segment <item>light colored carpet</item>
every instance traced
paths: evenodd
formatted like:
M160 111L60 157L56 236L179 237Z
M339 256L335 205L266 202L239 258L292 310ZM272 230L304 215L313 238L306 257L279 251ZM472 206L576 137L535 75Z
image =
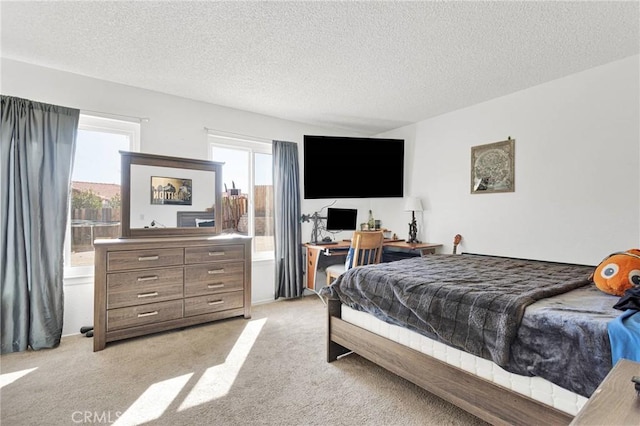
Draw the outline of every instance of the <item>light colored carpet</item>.
M301 299L254 306L251 321L239 318L108 344L104 351L92 353L92 339L80 335L65 337L57 349L3 355L0 359L2 378L0 422L4 425L136 424L189 425L476 425L485 423L475 417L356 355L350 355L332 363L326 363L326 309L317 296L309 296Z

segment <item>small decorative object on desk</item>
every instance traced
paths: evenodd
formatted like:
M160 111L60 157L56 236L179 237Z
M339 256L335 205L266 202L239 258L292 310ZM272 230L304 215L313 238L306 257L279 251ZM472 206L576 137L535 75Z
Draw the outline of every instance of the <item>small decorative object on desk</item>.
M422 212L423 210L422 204L419 198L413 197L407 197L405 200L405 206L404 211L412 211L412 220L409 224L409 235L407 243L419 243L417 236L417 224L415 216L416 211Z
M368 230L374 230L375 228L375 221L372 212L372 210L369 210L368 226Z

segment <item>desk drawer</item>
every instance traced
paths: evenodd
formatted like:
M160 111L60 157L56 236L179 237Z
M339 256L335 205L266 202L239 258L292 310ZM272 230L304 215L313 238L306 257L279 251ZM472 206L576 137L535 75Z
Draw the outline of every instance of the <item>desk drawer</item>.
M204 263L231 260L244 260L244 245L211 245L213 246L193 247L185 248L185 263L187 264Z
M128 251L108 252L107 265L108 272L137 269L163 267L179 265L183 265L184 252L182 248L175 249L151 249Z
M184 286L185 297L211 294L236 290L242 290L244 281L244 262L230 262L228 263L219 263L185 266L185 288Z
M164 302L147 304L129 307L107 310L107 331L121 329L166 321L183 318L183 299Z
M240 291L233 291L235 292L224 293L206 296L193 297L184 299L185 317L221 311L230 309L243 307L244 292Z
M130 272L113 273L107 275L107 309L111 309L148 303L164 301L183 297L183 267L145 270Z

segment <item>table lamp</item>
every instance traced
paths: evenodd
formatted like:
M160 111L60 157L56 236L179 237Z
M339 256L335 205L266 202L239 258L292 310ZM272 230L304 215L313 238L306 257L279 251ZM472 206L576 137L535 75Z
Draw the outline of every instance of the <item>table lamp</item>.
M406 241L409 243L418 243L417 236L417 223L415 217L415 212L417 211L422 212L423 210L422 204L419 198L415 197L406 197L405 202L404 211L412 211L412 220L409 224L409 239Z

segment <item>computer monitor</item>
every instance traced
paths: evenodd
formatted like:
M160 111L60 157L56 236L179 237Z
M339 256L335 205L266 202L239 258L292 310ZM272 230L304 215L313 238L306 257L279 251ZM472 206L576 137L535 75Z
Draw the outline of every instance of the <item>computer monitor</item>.
M329 208L327 210L327 219L326 230L331 231L356 230L357 214L357 209Z

